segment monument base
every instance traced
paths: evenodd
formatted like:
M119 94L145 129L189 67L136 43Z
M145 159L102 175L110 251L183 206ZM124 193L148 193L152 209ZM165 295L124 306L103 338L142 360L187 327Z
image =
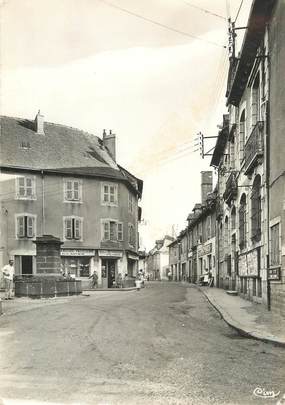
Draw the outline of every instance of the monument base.
M81 294L82 292L81 280L76 280L71 278L67 279L61 276L53 275L36 275L29 277L17 277L15 281L15 297L45 298L76 295Z

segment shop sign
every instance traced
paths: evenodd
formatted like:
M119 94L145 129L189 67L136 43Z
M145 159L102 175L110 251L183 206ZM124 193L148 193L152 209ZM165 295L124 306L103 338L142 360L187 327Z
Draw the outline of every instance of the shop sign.
M271 268L273 269L268 269L268 280L280 280L280 268Z
M198 251L198 257L210 254L212 253L212 243L209 243L209 244L201 246Z
M111 251L105 250L101 250L98 253L100 258L101 257L117 257L115 258L122 257L123 255L123 253L118 251Z
M239 276L258 276L259 269L258 256L258 252L256 249L244 254L239 256Z
M60 251L61 256L78 256L82 257L83 256L94 256L95 254L95 250L89 249L61 249L61 253Z

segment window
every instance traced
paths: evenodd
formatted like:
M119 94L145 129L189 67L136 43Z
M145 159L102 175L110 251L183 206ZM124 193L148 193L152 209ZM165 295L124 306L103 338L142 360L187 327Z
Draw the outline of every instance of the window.
M16 237L19 238L34 238L36 234L36 216L28 214L17 214L16 217Z
M130 213L134 213L135 211L135 198L129 191L128 200L128 209Z
M107 220L107 219L102 221L102 240L105 241L123 241L123 223L119 222L115 220Z
M279 232L280 224L278 223L274 224L276 225L271 226L271 249L270 262L271 266L280 266L280 230Z
M246 246L246 198L245 194L243 194L240 201L239 216L239 244L241 249L245 248Z
M129 224L128 226L129 236L128 242L129 240L129 245L133 246L134 248L135 246L135 232L133 224Z
M253 184L251 198L251 237L257 241L260 241L261 237L261 180L260 175L256 176Z
M71 180L69 179L64 181L64 201L67 202L81 202L82 200L82 181L78 180Z
M68 240L82 240L82 231L83 219L79 217L64 217L64 238Z
M234 205L231 211L231 231L234 231L236 227L236 209Z
M110 184L104 183L102 184L101 193L101 201L103 205L112 205L116 206L118 203L118 188L116 184Z
M245 136L246 124L245 120L246 120L245 114L245 110L243 110L240 118L239 127L239 137L240 155L240 161L241 163L244 157L244 152Z
M258 72L254 81L251 91L251 122L252 128L254 127L259 119L260 115L260 77Z
M16 198L19 199L27 199L31 200L36 199L35 178L36 177L19 177L17 178L16 179Z
M224 243L227 248L229 245L229 225L228 216L225 217L224 230Z

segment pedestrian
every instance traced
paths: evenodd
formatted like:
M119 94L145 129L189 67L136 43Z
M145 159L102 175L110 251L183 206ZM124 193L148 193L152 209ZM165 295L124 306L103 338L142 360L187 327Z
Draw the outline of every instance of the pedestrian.
M13 259L10 259L8 265L5 265L2 270L3 275L4 279L5 296L5 300L12 299L13 282L15 273L14 268L14 263Z
M167 276L168 274L168 281L171 281L172 277L172 274L170 270L169 269Z
M118 288L122 288L123 286L123 281L122 274L120 273L118 273L117 280L117 286Z
M92 278L91 284L91 288L97 288L98 286L98 275L96 271L95 271L88 277L91 278Z

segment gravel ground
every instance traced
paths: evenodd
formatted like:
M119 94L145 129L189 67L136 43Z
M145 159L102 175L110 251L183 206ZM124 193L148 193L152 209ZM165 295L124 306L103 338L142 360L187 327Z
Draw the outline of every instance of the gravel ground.
M0 319L0 396L5 405L39 405L43 403L74 404L191 404L195 405L220 404L276 404L285 392L285 349L261 342L241 337L224 323L202 294L196 289L174 283L158 283L151 283L142 291L93 293L88 296L75 297L70 299L47 300L39 305L24 303L22 312L10 309ZM255 397L252 392L258 387L281 394L277 398L268 400Z

